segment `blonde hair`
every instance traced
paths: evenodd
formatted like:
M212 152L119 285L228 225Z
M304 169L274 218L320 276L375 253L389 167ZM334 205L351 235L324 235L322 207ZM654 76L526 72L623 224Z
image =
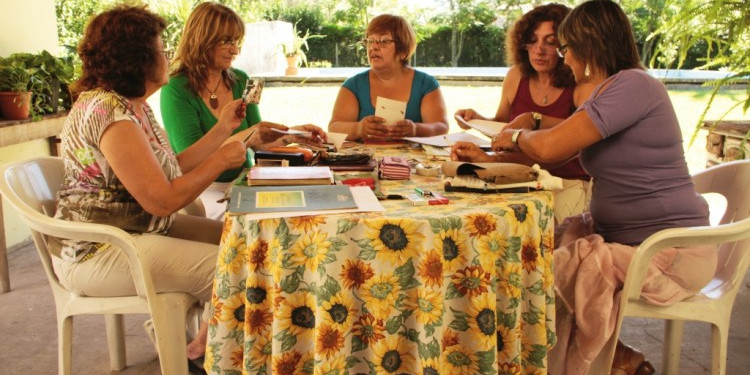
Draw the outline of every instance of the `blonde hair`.
M366 35L374 33L382 34L386 33L390 33L395 40L396 50L396 54L404 53L405 57L401 61L405 66L412 55L413 55L416 49L416 34L410 25L403 17L389 14L382 14L375 17L370 21L366 31Z
M197 95L206 88L207 72L213 57L213 48L224 38L241 41L244 37L245 29L242 19L230 8L222 4L213 2L204 2L194 8L186 22L178 44L177 52L172 64L172 76L183 74L187 75L189 88ZM230 88L236 79L230 70L224 70L222 73L224 84Z

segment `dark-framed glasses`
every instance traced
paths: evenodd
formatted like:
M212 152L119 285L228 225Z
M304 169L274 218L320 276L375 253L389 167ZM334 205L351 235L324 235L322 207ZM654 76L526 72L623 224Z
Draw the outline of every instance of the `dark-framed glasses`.
M242 46L243 42L241 39L232 39L228 37L223 37L218 40L217 45L220 47L229 48L233 47L237 47L239 50Z
M568 48L568 46L569 45L565 44L555 49L557 54L560 58L564 58Z
M366 38L362 40L363 45L368 48L374 45L381 46L385 46L395 42L397 40L384 38L382 39L372 39Z

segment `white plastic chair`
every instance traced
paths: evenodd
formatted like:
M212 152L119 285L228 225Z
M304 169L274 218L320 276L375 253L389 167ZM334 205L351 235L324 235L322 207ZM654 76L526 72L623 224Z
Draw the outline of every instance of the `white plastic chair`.
M156 293L142 254L136 246L131 235L118 228L106 225L58 220L51 217L55 212L57 192L61 184L64 172L62 159L57 157L39 157L3 166L0 170L0 193L19 213L23 221L30 226L34 241L53 292L56 306L58 329L58 364L59 374L71 374L73 316L81 314L104 314L108 339L111 369L115 371L121 370L126 366L123 314L149 313L153 321L162 374L184 375L188 373L186 346L186 313L198 301L188 293ZM48 236L63 238L109 243L121 249L127 255L137 294L132 296L102 297L92 297L82 296L65 288L59 281L53 269L51 257L60 255L51 253L46 241Z
M666 375L678 374L679 361L684 322L690 320L710 323L712 328L712 339L711 346L713 375L725 375L728 333L732 307L750 262L750 193L747 189L750 185L750 160L739 160L718 165L693 175L696 191L700 193L719 193L727 199L727 208L718 226L713 226L665 229L649 236L638 248L629 266L621 297L621 304L614 333L607 345L597 357L588 374L609 374L622 322L624 316L665 319L665 329L662 373ZM708 285L698 294L671 306L663 307L650 304L639 298L648 265L656 252L664 248L696 245L717 243L719 260L715 275Z

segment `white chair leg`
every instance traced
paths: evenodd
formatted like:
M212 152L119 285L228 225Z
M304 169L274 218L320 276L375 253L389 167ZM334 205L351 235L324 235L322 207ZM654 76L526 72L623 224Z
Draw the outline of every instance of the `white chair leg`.
M681 320L665 320L663 356L663 360L662 373L665 375L675 375L679 374L679 369L681 349L681 342L683 337L684 325L685 322Z
M72 332L73 316L58 316L58 371L59 375L71 375L72 355Z
M124 338L124 316L121 314L105 314L105 324L107 335L110 363L110 367L112 371L120 371L126 367L126 348Z
M156 303L152 304L152 316L156 338L160 364L163 375L183 375L188 373L186 344L186 322L185 317L188 310L193 302L182 296L177 296L170 298L166 298L161 296L160 301Z
M729 320L728 319L721 321L721 324L712 324L712 344L711 352L712 350L711 375L725 375L726 371L727 342L728 338L728 326Z

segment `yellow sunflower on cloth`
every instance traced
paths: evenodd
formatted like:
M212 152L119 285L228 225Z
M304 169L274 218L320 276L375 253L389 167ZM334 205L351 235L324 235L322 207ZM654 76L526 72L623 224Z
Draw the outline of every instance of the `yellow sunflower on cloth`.
M496 231L497 227L497 223L495 218L492 214L486 213L474 213L466 216L465 221L464 219L466 229L471 237L481 237Z
M387 320L394 305L399 296L401 289L398 277L392 274L382 274L374 277L367 281L360 289L361 297L369 311L371 311L376 318Z
M373 247L376 252L376 257L393 265L399 265L404 263L409 259L416 256L422 248L424 239L424 235L419 232L420 225L413 220L402 218L377 218L379 219L369 220L365 222L368 228L365 234L366 238L370 239Z
M327 216L325 215L314 215L312 216L308 216L292 217L288 219L289 224L295 229L300 231L304 233L310 232L316 226L325 224Z
M502 258L505 254L507 243L506 237L497 231L489 234L483 237L478 241L477 248L479 255L479 261L483 269L490 271L495 269L498 260Z
M217 271L222 275L235 274L247 264L246 256L246 242L244 236L240 236L236 233L231 233L222 243L219 250L219 254L217 260Z
M422 258L418 266L418 274L421 278L426 286L430 287L441 288L443 283L443 258L442 253L433 249L426 253Z
M442 375L457 375L476 374L479 372L478 359L475 353L460 345L454 345L444 349L441 364L442 371L439 373Z
M372 267L367 263L359 259L347 259L341 267L342 269L340 275L344 286L349 289L357 289L372 277L374 274Z
M316 336L315 350L316 354L326 358L326 360L338 354L344 346L344 333L329 324L323 323L317 331L315 336Z
M383 333L385 329L383 321L384 320L375 318L372 314L366 313L361 315L358 321L353 325L352 332L353 336L366 345L370 345L377 342L385 337Z
M316 310L315 299L311 293L298 291L285 298L278 309L273 312L279 324L279 328L282 330L288 329L291 334L297 336L298 342L301 340L309 340L313 335L316 324L315 314Z
M443 308L444 302L442 293L439 291L430 290L423 288L416 288L416 293L409 293L417 295L412 295L407 301L406 304L408 308L414 311L414 315L416 320L419 324L428 325L435 323L443 316Z
M416 352L415 344L411 343L403 337L399 335L393 335L381 340L373 348L374 356L375 371L379 374L414 374L417 372L415 366L415 359L412 353Z
M344 355L338 356L332 359L329 359L320 364L315 366L314 375L344 375L346 372L346 363Z
M294 267L303 266L312 272L316 272L320 264L326 257L329 251L331 244L327 239L328 235L326 232L314 231L305 234L297 240L290 250L292 254L292 260Z
M476 344L475 348L482 350L486 350L497 345L497 339L496 314L497 310L496 295L493 293L485 293L471 298L467 315L470 331L474 339L471 343Z
M323 302L321 306L325 313L323 313L323 321L329 323L335 328L345 332L349 330L353 323L358 313L358 309L356 309L351 294L344 292L340 292L334 296L328 301Z

